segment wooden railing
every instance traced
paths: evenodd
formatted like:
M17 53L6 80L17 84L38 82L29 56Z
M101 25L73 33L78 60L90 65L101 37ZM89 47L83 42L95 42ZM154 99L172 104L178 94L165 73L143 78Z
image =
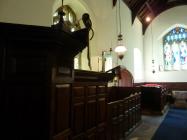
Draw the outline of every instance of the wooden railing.
M119 94L123 94L124 94L124 98L121 95L122 99L116 98L118 100L109 101L107 104L107 129L108 127L107 134L107 140L115 140L124 139L139 123L141 119L141 93L137 90L133 92L132 92L133 87L128 87L130 88L125 87L127 88L120 88L120 91L127 91L129 89L130 92L131 90L131 94L129 96L125 97L125 94L127 94L129 93L125 92L119 92ZM114 90L115 90L119 91L119 89L114 87L113 86ZM110 89L112 91L113 91L111 87ZM109 96L111 95L109 91ZM116 94L118 94L117 91Z

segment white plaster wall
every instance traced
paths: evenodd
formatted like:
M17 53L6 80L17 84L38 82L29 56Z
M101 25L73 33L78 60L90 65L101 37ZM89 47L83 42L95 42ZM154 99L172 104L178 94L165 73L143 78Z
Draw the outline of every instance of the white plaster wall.
M121 17L122 17L121 21L122 27L123 41L128 50L125 55L122 63L127 69L131 71L131 72L134 76L135 82L142 82L144 81L144 77L143 56L143 45L142 26L141 24L137 18L132 26L131 19L131 13L128 7L122 2L121 3ZM119 24L116 19L117 15L118 17L118 12L116 15L116 7L112 8L112 2L108 3L108 0L96 0L94 1L87 1L90 7L94 13L96 21L96 25L97 29L96 31L97 35L97 40L95 48L95 52L94 56L96 59L96 57L100 58L102 53L102 51L109 51L110 47L114 50L117 44L117 36L119 32ZM139 61L141 65L134 65L134 53L134 48L138 48L140 52L140 57L136 60ZM113 67L117 66L117 60L116 55L117 54L113 53L114 59ZM97 64L94 65L94 70L97 70ZM136 71L139 70L138 72Z
M115 13L113 8L112 10L112 1L110 2L107 0L93 0L95 1L89 0L83 0L88 6L93 13L95 21L93 24L94 24L94 28L95 34L93 40L91 40L91 53L92 59L91 57L92 70L96 71L101 70L101 69L97 67L101 64L98 64L98 58L99 60L102 54L102 51L109 51L109 50L112 46L111 41L113 33L115 26L114 24L113 26L113 21L115 24L115 17L113 16Z
M14 23L23 24L34 25L51 26L52 22L51 17L53 0L0 0L0 22Z
M187 71L164 71L159 71L159 65L164 66L163 57L163 53L162 38L169 30L178 25L187 26L187 20L186 16L187 10L187 6L179 6L168 10L164 12L154 19L152 23L153 41L153 45L152 47L151 34L151 24L146 31L144 38L144 51L145 57L144 61L145 67L145 81L148 82L187 82ZM154 75L152 72L152 63L151 65L152 56L155 60L155 64L156 72ZM152 53L153 50L153 55Z
M124 43L126 46L128 50L125 55L123 62L123 63L132 74L133 74L135 83L136 82L143 82L144 80L144 76L143 53L143 42L142 29L142 25L138 19L136 18L132 26L131 20L131 13L130 11L125 4L123 4L122 13L122 17L126 17L121 21L125 24L124 25L122 28L122 30L124 34ZM135 48L138 50L139 50L139 56L138 58L137 54L134 54Z
M133 36L129 37L130 42L131 42L133 47L131 51L133 52L129 54L133 56L133 63L131 60L131 63L135 66L133 67L134 73L133 71L134 80L136 83L140 82L144 82L144 57L143 42L142 29L142 25L138 19L136 17L135 22L132 27L132 35Z

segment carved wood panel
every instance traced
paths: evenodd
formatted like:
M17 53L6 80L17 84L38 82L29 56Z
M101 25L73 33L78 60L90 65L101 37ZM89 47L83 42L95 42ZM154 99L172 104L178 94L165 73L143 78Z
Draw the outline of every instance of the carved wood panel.
M92 128L96 126L96 120L97 122L96 117L97 119L96 113L97 109L96 106L97 108L96 95L96 86L89 86L87 87L86 98L86 122L87 120L86 124L86 128L87 130Z
M73 135L74 139L78 140L83 138L84 137L85 129L85 88L81 86L77 86L79 87L72 87L73 100L72 102L73 110L72 123L72 127Z
M96 138L96 130L97 118L96 120L97 116L97 100L96 96L97 98L96 91L96 86L95 86L90 85L85 87L86 91L86 139L91 140L95 140Z
M71 129L70 131L71 125L70 127L71 115L71 107L70 109L71 98L70 94L71 88L70 84L59 84L57 85L56 85L54 101L55 105L53 106L55 107L54 110L55 115L54 118L54 131L55 137L54 135L54 140L61 140L62 138L69 139L71 132L70 134Z
M4 130L9 133L5 133L7 139L18 139L22 140L26 138L30 140L37 138L42 139L47 139L49 136L49 109L48 107L49 103L44 91L49 89L47 87L40 85L15 85L10 84L5 87L4 86L5 101L5 105L4 103L5 110L4 112L6 117L4 121L6 125L4 129Z
M6 56L5 63L6 61L5 68L6 66L5 72L6 70L5 76L6 80L15 81L15 79L18 83L18 81L23 82L23 81L37 82L46 82L48 77L47 75L48 73L48 67L50 64L49 58L48 57L44 50L40 49L37 50L37 53L35 49L23 48L22 44L20 45L19 43L20 47L16 48L7 48L6 51ZM14 44L7 44L11 46L18 46L17 42L11 42ZM32 44L33 46L36 44Z
M73 139L82 139L84 138L90 140L94 140L98 139L101 140L105 140L106 138L106 130L105 132L106 126L106 85L99 85L99 83L76 83L78 84L73 84L72 90L73 96L73 117L72 121L73 127ZM76 132L75 126L76 126L78 130Z
M118 101L114 101L116 102L111 102L107 104L107 125L108 131L107 136L107 140L119 140L119 127L118 112Z
M3 78L4 73L3 75L4 67L4 59L6 58L3 57L4 53L4 48L1 47L1 43L2 43L0 39L0 82Z
M98 129L97 134L97 139L100 140L105 140L106 138L106 102L107 104L106 98L107 90L106 86L98 86L97 89L97 125Z

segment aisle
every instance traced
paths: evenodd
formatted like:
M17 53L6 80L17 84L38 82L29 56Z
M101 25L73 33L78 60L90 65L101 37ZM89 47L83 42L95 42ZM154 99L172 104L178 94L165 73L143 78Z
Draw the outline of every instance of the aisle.
M164 115L160 116L142 116L142 123L128 136L126 140L151 140L152 137L161 123L164 119L167 113L167 111Z
M187 109L181 108L171 107L168 112L165 118L157 130L152 139L153 140L186 140L187 136Z

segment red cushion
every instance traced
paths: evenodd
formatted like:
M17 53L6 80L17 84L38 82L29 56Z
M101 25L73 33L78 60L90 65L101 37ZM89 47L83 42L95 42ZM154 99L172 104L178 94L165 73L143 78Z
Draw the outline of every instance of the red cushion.
M161 87L161 85L157 84L145 84L142 86L149 87Z

